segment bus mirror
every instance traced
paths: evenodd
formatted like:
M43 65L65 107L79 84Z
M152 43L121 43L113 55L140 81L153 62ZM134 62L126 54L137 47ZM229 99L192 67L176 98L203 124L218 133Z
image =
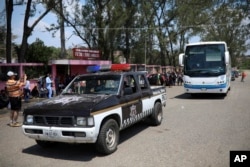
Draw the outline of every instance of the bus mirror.
M230 63L230 56L228 51L226 51L225 54L225 63L228 64Z
M180 53L182 54L179 54L179 65L182 66L183 66L184 62L183 63L184 59L184 53Z

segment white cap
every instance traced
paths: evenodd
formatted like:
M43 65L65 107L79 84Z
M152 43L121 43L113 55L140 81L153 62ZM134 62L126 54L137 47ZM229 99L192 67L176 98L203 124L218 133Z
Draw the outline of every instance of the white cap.
M18 75L17 74L11 71L10 70L7 74L9 77L14 75Z

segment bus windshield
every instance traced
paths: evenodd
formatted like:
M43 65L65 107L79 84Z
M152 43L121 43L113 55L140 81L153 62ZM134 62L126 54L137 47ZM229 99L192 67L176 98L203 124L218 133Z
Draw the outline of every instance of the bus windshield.
M223 44L208 44L204 45L193 45L187 46L185 54L184 65L184 75L187 75L191 77L201 77L218 76L224 74L225 74L226 70L225 57L224 59L225 53L225 45Z

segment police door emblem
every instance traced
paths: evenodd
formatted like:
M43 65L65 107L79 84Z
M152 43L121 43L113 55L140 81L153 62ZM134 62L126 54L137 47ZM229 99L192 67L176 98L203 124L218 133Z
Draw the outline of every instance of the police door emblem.
M137 115L136 106L134 105L133 104L130 108L130 117L135 117Z

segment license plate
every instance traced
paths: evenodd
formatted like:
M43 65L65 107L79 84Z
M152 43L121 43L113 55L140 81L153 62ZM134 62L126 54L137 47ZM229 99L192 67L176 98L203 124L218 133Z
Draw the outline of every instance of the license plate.
M54 138L58 137L58 132L54 130L44 130L44 135L50 138Z
M201 88L201 91L206 91L208 89L205 88Z

